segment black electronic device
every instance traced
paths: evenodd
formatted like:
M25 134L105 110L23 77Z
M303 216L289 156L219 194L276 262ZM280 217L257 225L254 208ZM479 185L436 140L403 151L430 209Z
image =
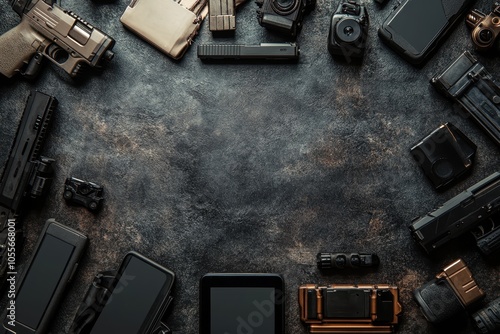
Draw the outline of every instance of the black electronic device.
M421 140L410 149L412 155L437 190L441 190L450 185L471 170L477 147L473 142L451 123L447 123L442 125Z
M170 293L175 279L175 274L171 271L136 252L131 252L126 254L118 270L113 285L109 288L111 292L100 311L96 316L90 330L84 333L97 334L121 333L140 334L147 334L154 333L160 327L165 328L161 322L161 318L172 300Z
M462 17L469 6L475 0L403 0L396 5L388 17L381 26L378 31L380 38L405 59L411 63L416 64L420 64L427 60L433 50L440 45L458 20Z
M269 29L283 33L293 38L297 36L301 29L304 15L310 11L315 7L316 0L256 0L257 5L260 7L257 11L257 17L260 25Z
M7 314L3 324L8 333L26 334L33 333L40 334L47 333L53 317L59 308L65 290L75 271L89 239L79 232L57 222L53 219L49 219L45 225L28 265L21 275L17 280L15 295L9 302L14 301L15 310L13 316L8 308Z
M353 58L361 58L364 54L368 34L369 18L366 8L359 0L342 0L333 16L332 14L328 39L328 50L332 56L340 56L349 61Z
M284 334L285 295L283 278L279 274L223 273L211 273L203 276L200 282L200 334L243 333L278 334Z

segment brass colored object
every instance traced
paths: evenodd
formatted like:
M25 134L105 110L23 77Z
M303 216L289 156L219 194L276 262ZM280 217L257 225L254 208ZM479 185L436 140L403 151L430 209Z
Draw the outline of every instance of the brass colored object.
M442 270L444 271L436 276L437 279L445 278L448 282L457 296L465 307L484 297L484 293L477 285L472 276L471 272L466 265L463 260L459 259Z
M300 319L309 326L310 333L393 333L397 326L402 307L399 301L399 293L397 287L384 284L380 285L361 285L333 284L325 286L320 286L312 284L307 284L299 287Z
M491 13L487 15L476 9L473 10L467 15L466 20L467 25L472 29L471 38L476 48L481 51L487 51L492 47L500 34L500 2L496 2Z

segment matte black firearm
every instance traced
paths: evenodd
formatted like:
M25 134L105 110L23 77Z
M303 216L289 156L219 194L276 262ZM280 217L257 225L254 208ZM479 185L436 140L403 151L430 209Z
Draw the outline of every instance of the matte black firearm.
M4 283L7 272L14 272L15 255L19 253L22 240L22 216L27 200L41 197L51 184L53 171L52 166L53 160L40 155L40 151L43 145L47 129L50 123L53 112L57 105L57 98L38 92L31 92L28 98L11 150L0 181L0 292Z
M258 45L220 45L216 44L202 45L198 45L198 57L201 59L263 59L270 60L274 59L285 60L297 60L299 56L299 46L295 43L262 43Z
M489 255L500 249L500 222L493 219L500 211L500 173L496 172L448 201L435 211L429 213L422 218L415 219L409 228L413 237L422 247L428 253L430 253L447 242L462 235L467 232L472 232L479 248L485 255Z
M55 4L55 0L10 0L11 5L15 12L20 15L22 19L19 25L0 36L0 73L9 78L19 72L27 77L34 77L39 71L43 58L47 58L73 77L77 76L82 69L82 65L99 68L107 61L111 60L115 54L111 51L115 43L113 39L88 23L72 12L64 9Z

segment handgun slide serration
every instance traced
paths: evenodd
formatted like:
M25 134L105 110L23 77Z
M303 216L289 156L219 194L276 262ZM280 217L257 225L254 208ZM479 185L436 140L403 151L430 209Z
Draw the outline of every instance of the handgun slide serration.
M296 60L299 56L299 46L295 43L262 43L258 45L228 45L212 44L198 45L198 57L201 59L285 59Z

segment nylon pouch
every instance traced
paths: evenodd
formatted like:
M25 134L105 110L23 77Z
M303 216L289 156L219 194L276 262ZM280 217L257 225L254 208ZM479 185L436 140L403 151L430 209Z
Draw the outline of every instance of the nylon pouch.
M120 19L122 24L136 34L169 56L175 59L180 59L191 44L200 27L202 21L208 13L207 0L182 0L178 2L171 0L132 0Z

